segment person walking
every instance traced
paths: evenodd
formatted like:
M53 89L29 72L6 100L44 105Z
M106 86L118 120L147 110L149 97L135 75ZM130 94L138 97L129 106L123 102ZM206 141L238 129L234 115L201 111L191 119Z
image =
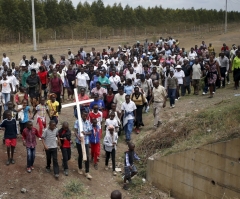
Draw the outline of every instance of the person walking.
M164 87L160 85L158 80L155 80L153 83L154 86L152 92L152 96L149 102L149 104L153 103L153 108L154 124L154 128L158 128L159 126L162 122L160 119L160 116L161 108L164 108L166 106L167 94L167 93Z

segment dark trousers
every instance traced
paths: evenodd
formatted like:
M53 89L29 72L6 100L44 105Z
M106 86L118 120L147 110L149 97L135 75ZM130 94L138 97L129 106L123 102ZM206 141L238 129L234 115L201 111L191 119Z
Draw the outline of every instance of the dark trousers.
M222 67L221 69L220 67L221 78L223 78L222 85L224 88L225 86L225 82L226 76L225 72L226 74L226 67ZM221 86L220 84L219 88Z
M23 123L19 122L20 128L20 132L22 135L24 128L26 128L26 123L28 122Z
M27 168L29 168L33 166L35 158L35 148L26 148L27 152Z
M58 110L56 111L61 112L62 105L61 104L61 93L54 93L57 95L56 100L57 101L59 102Z
M111 149L113 150L110 152L106 151L106 152L105 166L108 166L108 163L111 155L112 161L112 168L114 172L115 170L115 166L116 168L115 164L116 166L115 160L115 156L116 152L115 149Z
M47 164L46 168L49 169L50 169L51 163L51 159L53 159L53 166L54 174L59 174L59 167L57 157L57 148L51 148L47 150L46 149L46 154Z
M143 105L137 105L136 108L137 106L136 113L136 120L135 124L136 128L139 128L140 126L144 126L142 119L142 115Z
M190 95L191 91L190 85L186 85L182 84L181 87L181 96L185 96L186 92L187 91L188 91L188 95L189 93Z
M78 152L78 156L79 154L78 159L78 168L81 169L82 169L82 164L83 160L82 149L81 144L76 143L76 145ZM87 161L85 161L85 173L88 173L89 171L89 144L85 144L86 155L87 157Z
M71 158L71 148L62 148L61 146L61 149L63 160L62 159L63 163L64 170L67 169L68 169L68 162Z
M56 124L58 124L58 116L52 116L50 119L55 121Z

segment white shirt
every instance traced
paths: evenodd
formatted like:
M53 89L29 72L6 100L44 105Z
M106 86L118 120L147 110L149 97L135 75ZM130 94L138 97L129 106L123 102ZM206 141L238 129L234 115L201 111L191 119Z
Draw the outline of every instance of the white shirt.
M91 80L90 79L87 73L84 72L83 74L79 73L78 73L76 77L78 85L79 86L83 87L87 87L87 80Z
M112 75L109 79L110 83L110 85L113 89L113 91L117 91L118 89L118 85L117 87L118 83L119 81L120 83L120 77L117 75L116 74L114 78Z
M62 70L62 73L57 72L57 74L59 74L62 81L64 84L64 79L66 75L66 72Z
M3 62L5 62L9 69L10 63L10 59L7 57L4 58L3 56L2 61Z
M115 127L115 131L116 133L116 128L118 128L119 127L118 122L114 117L112 121L109 117L107 120L106 118L105 125L106 127L107 125L106 132L107 133L109 133L108 127L110 126L114 126Z
M192 54L191 51L190 51L188 55L188 57L190 60L194 60L197 55L197 54L194 50Z
M183 79L185 76L185 74L183 70L179 71L178 73L177 69L174 74L174 78L175 76L178 80L178 84L183 84Z
M134 79L135 82L136 78L136 73L130 74L130 72L127 72L126 75L126 79L132 79L130 80Z
M121 108L124 101L125 101L125 97L126 95L124 92L123 95L121 95L118 93L114 96L114 100L113 101L116 105L116 110L119 112L121 112Z
M68 53L68 59L74 59L75 58L72 52L70 55Z
M35 69L37 74L39 71L40 63L37 62L35 65L34 61L30 66L29 69L31 72L31 69Z
M19 85L19 81L17 79L14 75L10 76L7 76L7 78L12 85L12 87L13 93L16 89L16 85Z
M11 84L10 80L6 79L8 80L1 80L0 83L2 86L2 93L10 93L11 91L10 82Z
M193 64L192 69L192 79L200 79L202 74L201 69L201 65L199 64L195 65L197 64Z
M124 101L121 107L121 111L122 110L126 112L134 112L132 111L136 110L136 106L134 102L130 100L129 104L128 102L127 104L125 100L125 103ZM136 118L133 116L134 115L129 114L124 119L128 120Z
M134 71L134 73L138 74L136 73L141 74L142 74L142 67L139 65L135 66L137 67L133 67Z
M19 66L26 65L25 61L28 59L24 60L23 59L19 62Z

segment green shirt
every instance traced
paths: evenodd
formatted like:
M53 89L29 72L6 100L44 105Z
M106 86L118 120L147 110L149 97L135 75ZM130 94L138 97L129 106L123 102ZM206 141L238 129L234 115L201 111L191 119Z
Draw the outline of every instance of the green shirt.
M98 79L98 81L102 84L110 84L110 82L108 78L106 76L103 78L100 76ZM106 86L102 86L102 87L107 88Z
M28 72L24 72L22 76L21 81L22 86L26 88L27 86L26 82L27 78L27 77L31 75L31 73L29 70Z
M237 56L236 56L233 61L232 67L232 71L234 71L236 69L240 69L240 58Z

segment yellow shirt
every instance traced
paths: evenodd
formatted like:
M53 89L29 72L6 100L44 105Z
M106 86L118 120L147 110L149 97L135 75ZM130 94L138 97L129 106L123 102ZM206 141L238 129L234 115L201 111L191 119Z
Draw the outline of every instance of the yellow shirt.
M147 101L144 94L141 95L140 93L138 98L137 99L135 94L133 94L131 95L131 100L136 104L134 105L138 106L142 105L147 102Z
M240 58L237 56L236 56L233 61L232 67L232 71L235 69L240 69Z
M56 111L57 111L57 107L59 106L59 102L56 101L52 103L51 100L48 100L47 103L49 109L50 115L51 116L58 116L58 111L56 114L52 114Z

